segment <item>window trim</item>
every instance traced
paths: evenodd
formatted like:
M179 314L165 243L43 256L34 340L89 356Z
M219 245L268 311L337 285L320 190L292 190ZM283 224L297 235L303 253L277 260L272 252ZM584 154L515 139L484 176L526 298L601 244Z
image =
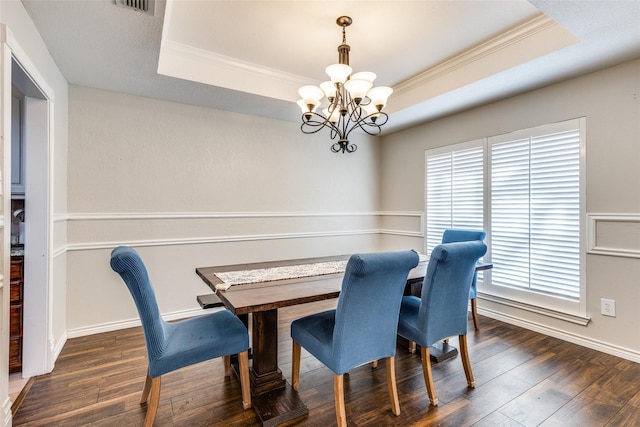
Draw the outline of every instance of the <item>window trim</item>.
M492 262L491 225L491 169L490 148L492 144L574 129L579 130L579 203L579 297L577 301L573 301L554 296L546 295L531 290L515 289L492 285L491 270L486 270L482 281L478 280L478 294L479 298L583 325L588 323L587 309L586 246L587 242L586 195L586 118L583 117L537 126L508 133L425 150L424 197L424 246L425 252L427 247L427 219L428 215L427 204L427 159L431 156L461 150L483 146L484 176L483 190L484 210L483 224L487 235L485 242L489 248L484 258L486 262Z

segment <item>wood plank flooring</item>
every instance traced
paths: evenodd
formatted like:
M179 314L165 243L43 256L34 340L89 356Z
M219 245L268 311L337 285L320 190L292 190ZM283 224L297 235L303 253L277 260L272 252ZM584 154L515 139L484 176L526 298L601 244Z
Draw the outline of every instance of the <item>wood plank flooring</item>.
M590 426L640 426L640 364L625 360L481 316L481 331L473 331L472 322L467 339L477 388L468 390L459 357L432 366L440 407L429 406L418 354L408 354L406 341L398 339L396 367L401 413L397 418L391 413L385 379L385 364L382 360L376 370L367 365L353 370L345 379L345 394L347 418L350 426ZM13 418L13 426L142 426L147 408L138 404L146 373L146 351L141 328L123 330L68 340L52 373L37 377ZM259 426L253 410L243 411L238 380L224 378L222 360L214 359L163 376L161 398L155 426ZM308 416L288 425L325 427L335 425L332 373L303 349L299 393L310 410ZM279 325L280 348L279 361L283 373L290 381L291 357L290 322L296 318L335 306L334 300L281 309ZM451 339L452 345L457 345L457 339Z

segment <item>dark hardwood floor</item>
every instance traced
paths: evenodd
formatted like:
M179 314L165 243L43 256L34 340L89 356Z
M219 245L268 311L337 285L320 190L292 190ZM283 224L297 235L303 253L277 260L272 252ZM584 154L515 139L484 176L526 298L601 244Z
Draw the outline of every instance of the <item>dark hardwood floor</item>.
M480 317L481 331L473 331L472 322L468 336L470 356L476 381L476 389L467 389L460 357L434 365L433 370L440 406L436 408L429 406L418 354L408 354L406 341L399 339L396 360L397 381L402 413L397 417L392 414L387 393L384 360L376 370L366 365L353 370L345 381L346 415L350 426L590 426L640 426L640 364L628 361L484 317ZM68 340L52 373L37 377L13 418L13 426L139 426L143 423L146 407L138 404L146 372L146 351L141 328L124 330ZM242 410L239 382L223 376L222 360L216 359L164 375L156 426L258 426L253 410ZM325 427L335 425L332 373L303 350L301 373L300 394L310 411L308 416L289 425ZM291 358L290 322L297 317L335 306L333 300L280 310L280 367L290 380Z

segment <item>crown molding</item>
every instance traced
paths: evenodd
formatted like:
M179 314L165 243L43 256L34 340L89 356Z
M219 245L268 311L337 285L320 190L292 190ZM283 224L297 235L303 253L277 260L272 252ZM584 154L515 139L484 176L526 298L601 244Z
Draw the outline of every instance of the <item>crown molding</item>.
M415 105L446 93L528 62L580 41L575 36L547 16L542 14L534 18L460 54L394 86L394 96L390 99L388 112L395 112Z
M314 81L314 79L263 66L190 46L174 41L163 39L161 43L157 73L169 76L198 82L282 100L295 102L297 98L297 91L299 87Z

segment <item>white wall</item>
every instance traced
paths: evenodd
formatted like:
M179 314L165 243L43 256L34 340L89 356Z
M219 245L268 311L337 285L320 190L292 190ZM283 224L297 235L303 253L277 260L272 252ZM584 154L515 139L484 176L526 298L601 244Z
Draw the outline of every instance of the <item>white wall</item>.
M0 1L0 24L4 25L6 46L15 59L38 85L41 90L45 90L50 101L42 115L50 120L43 125L49 132L49 140L45 139L39 149L44 151L42 157L51 167L39 175L43 178L39 185L48 186L48 191L42 191L50 196L30 206L38 206L39 213L32 217L41 216L51 228L48 236L42 236L45 248L42 252L45 258L40 265L48 276L36 285L43 295L48 295L51 299L38 308L38 326L31 325L35 317L27 315L25 308L24 331L24 343L32 344L37 334L40 342L37 355L33 353L25 354L29 358L38 357L38 363L25 362L22 368L36 374L45 373L53 367L54 358L66 340L66 312L64 304L59 297L66 295L66 260L63 252L66 245L66 232L63 227L53 227L53 215L62 216L66 215L67 85L39 34L20 1ZM0 425L11 425L11 414L7 386L7 370L5 366L0 383L0 397L3 411ZM3 273L5 278L9 277L8 267L9 241L6 237L3 241ZM11 58L4 57L0 64L3 76L9 76L11 72ZM4 99L11 95L11 87L2 85L0 96ZM3 354L7 354L8 342L4 333L0 347ZM8 300L2 297L2 317L6 319ZM11 139L3 133L9 130L4 127L2 138L5 142ZM6 181L10 175L10 170L3 168ZM30 284L25 283L25 295ZM8 289L8 278L5 288ZM9 197L8 191L4 196Z
M162 313L176 317L192 314L190 310L199 310L195 297L210 291L194 272L196 267L255 261L350 253L377 249L379 221L379 139L362 135L352 138L359 148L355 154L331 153L329 134L303 135L297 123L280 121L80 87L70 86L68 178L68 285L67 308L69 335L74 336L125 326L138 315L122 281L108 266L111 248L124 243L140 250L152 277Z
M384 137L381 151L382 167L381 201L383 210L424 211L424 150L432 148L510 132L516 130L578 117L586 116L586 214L617 213L640 215L640 61L637 60L438 120ZM640 304L640 258L588 254L586 258L587 312L592 321L585 327L482 300L477 304L486 314L585 345L640 361L640 316L637 308ZM384 236L384 246L390 248L407 245L423 246L423 239L392 236ZM614 299L617 303L617 318L600 316L600 298ZM636 226L628 229L637 234L635 248L640 248L640 235Z

